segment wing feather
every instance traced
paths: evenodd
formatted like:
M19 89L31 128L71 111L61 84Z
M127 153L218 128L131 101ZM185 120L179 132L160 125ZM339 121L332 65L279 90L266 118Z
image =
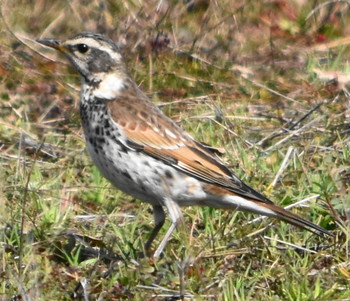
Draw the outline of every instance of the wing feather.
M272 203L269 199L245 184L230 171L208 147L195 141L170 119L165 116L157 107L152 104L144 94L136 96L124 96L112 101L108 102L109 113L112 119L123 131L129 142L128 146L138 151L142 151L153 157L163 161L177 169L208 183L217 184L230 191L242 196L266 203ZM140 102L140 97L144 98Z

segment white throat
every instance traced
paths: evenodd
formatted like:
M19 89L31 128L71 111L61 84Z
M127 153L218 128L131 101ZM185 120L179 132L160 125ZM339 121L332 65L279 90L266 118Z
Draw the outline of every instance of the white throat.
M113 73L105 75L101 81L98 85L94 90L93 92L94 96L100 98L109 100L112 99L116 98L120 92L125 86L124 81L119 74Z

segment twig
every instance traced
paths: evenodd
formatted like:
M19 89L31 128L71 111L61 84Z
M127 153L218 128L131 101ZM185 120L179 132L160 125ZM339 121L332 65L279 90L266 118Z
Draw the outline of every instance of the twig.
M270 140L279 136L293 129L302 122L308 117L316 110L320 108L321 106L322 105L328 102L328 100L326 99L322 100L322 101L312 108L298 120L287 127L272 133L266 137L265 137L255 144L256 145L261 145L268 140ZM332 102L336 100L340 96L336 96L332 101Z
M185 271L188 267L188 265L186 259L185 260L185 261L178 263L179 282L179 292L181 300L185 301L184 300L184 297L186 293L185 292Z
M328 102L328 100L326 99L324 99L310 110L302 117L297 121L291 125L288 129L288 130L292 130L299 124L303 121L322 105ZM338 94L332 101L332 102L336 100L339 96Z
M163 72L163 74L168 75L172 75L174 76L188 81L199 82L207 83L213 86L217 86L229 88L231 88L234 86L231 84L227 84L225 83L212 81L201 78L195 77L188 75L182 75L175 72Z
M136 217L133 215L126 214L120 213L118 214L100 215L79 215L74 217L74 219L82 221L93 221L99 219L105 219L113 217L121 217L127 219L133 219Z
M284 241L277 239L272 238L267 236L264 236L263 238L268 240L273 241L287 245L292 247L296 249L298 249L314 254L318 253L317 252L300 246Z
M231 134L235 137L239 138L243 140L249 147L253 147L255 145L247 140L242 139L243 138L235 132L230 129L226 126L219 122L213 118L205 116L201 118L203 119L207 119L215 123L220 126L225 130ZM226 116L225 117L226 119Z
M274 187L277 183L282 174L287 167L289 162L289 160L291 156L294 152L294 148L291 146L289 146L289 147L286 154L284 159L274 179L270 185L269 184L268 190Z
M350 5L350 1L342 0L331 0L333 1L329 1L322 3L314 8L307 16L306 19L307 20L319 10L324 7L328 5L340 2L346 3L346 4Z
M193 298L194 296L194 295L186 293L183 295L179 295L177 290L174 290L166 288L156 284L152 284L152 286L141 285L137 285L136 288L140 289L155 290L159 290L164 292L173 293L171 294L156 294L157 297L164 297L183 298Z
M23 257L24 239L24 232L26 213L26 207L28 199L29 188L32 174L33 174L34 169L36 162L36 158L42 147L44 143L44 139L41 144L36 150L35 155L28 173L26 181L24 186L24 190L23 197L20 204L21 206L21 216L20 229L19 246L18 267L19 277L23 276L22 275L22 261Z
M68 64L67 62L63 62L54 60L53 59L46 56L34 48L29 45L26 41L24 41L25 39L31 41L31 42L35 42L34 40L27 37L23 37L13 32L8 23L5 17L5 15L3 11L3 7L4 5L2 3L0 10L1 17L6 28L17 40L26 46L34 52L38 54L42 57L48 60L56 62L59 62L66 65Z
M280 93L279 92L272 89L268 87L267 86L250 79L246 77L241 77L245 80L258 87L266 90L273 94L274 94L292 102L298 102L295 99L291 98Z
M59 22L61 22L65 17L66 19L66 15L65 11L62 10L58 16L53 20L50 23L44 30L41 34L41 36L46 37L50 32L51 34L51 30L58 27Z
M199 289L200 292L203 293L208 290L215 286L216 285L218 285L219 284L221 280L216 280L212 283L211 283L202 289Z
M261 121L265 121L269 119L265 117L251 117L247 116L231 115L225 115L225 119L231 119L248 120ZM200 119L205 118L209 119L213 119L216 117L213 115L207 115L203 116L204 115L200 116L192 116L188 118L191 119Z
M174 290L166 288L156 284L152 284L152 286L141 285L137 285L136 288L146 289L151 290L159 290L169 292L177 293L177 290Z
M293 131L287 136L280 140L278 142L264 150L263 153L266 154L277 147L284 143L293 137L296 136L300 135L303 131L310 127L315 123L321 119L320 117L318 118L316 118L297 130Z
M83 290L84 301L88 301L90 300L88 292L89 287L89 283L88 279L84 277L80 282L79 282Z
M19 291L21 292L20 295L16 295L20 298L13 298L10 300L19 300L28 301L32 301L32 300L26 291L21 281L14 275L13 274L14 279L17 284Z

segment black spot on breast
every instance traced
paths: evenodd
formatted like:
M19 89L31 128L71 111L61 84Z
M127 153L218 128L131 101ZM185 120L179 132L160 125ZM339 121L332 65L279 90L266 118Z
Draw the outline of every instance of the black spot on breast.
M101 129L98 125L95 129L95 134L98 136L102 135L101 134Z
M104 123L103 125L105 129L109 129L111 127L110 124L109 120L107 118L106 120L105 118Z
M103 98L98 97L94 97L93 100L93 104L90 104L90 106L93 105L94 109L97 110L106 110L106 104L107 100ZM96 87L98 87L99 83L95 83Z
M130 175L127 171L123 171L121 174L125 177L131 180L132 180L131 176Z
M173 179L174 177L171 171L170 170L166 170L165 173L166 178L169 179Z
M118 144L120 148L120 152L127 153L128 153L128 148L124 145L125 144L119 143Z
M95 143L99 145L104 144L105 143L105 139L101 137L97 137L96 139L95 137Z

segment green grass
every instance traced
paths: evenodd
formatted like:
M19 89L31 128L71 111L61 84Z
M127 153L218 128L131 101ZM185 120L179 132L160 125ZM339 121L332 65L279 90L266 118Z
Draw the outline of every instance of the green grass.
M349 184L350 180L349 101L346 93L349 52L343 41L348 32L349 16L344 13L345 4L327 5L319 9L306 21L306 16L315 8L310 1L298 6L289 2L253 1L202 1L192 6L180 1L132 1L100 3L88 0L83 5L58 1L28 1L2 2L0 85L0 301L16 297L29 300L177 300L182 293L185 300L350 300L349 235ZM198 140L225 149L222 159L246 182L283 207L317 194L319 196L292 211L332 231L336 238L323 238L270 219L252 221L257 217L246 213L208 208L185 208L185 225L176 231L160 259L141 258L140 254L153 226L153 217L150 207L114 189L100 174L87 155L78 114L79 79L69 66L48 60L41 55L64 62L63 58L30 40L41 36L62 38L84 30L106 33L123 47L131 73L142 87L163 110ZM274 186L273 181L280 169L289 147L294 147L287 166ZM340 82L328 82L336 74L344 76ZM167 221L158 238L158 243L171 222ZM169 46L163 36L170 40Z

